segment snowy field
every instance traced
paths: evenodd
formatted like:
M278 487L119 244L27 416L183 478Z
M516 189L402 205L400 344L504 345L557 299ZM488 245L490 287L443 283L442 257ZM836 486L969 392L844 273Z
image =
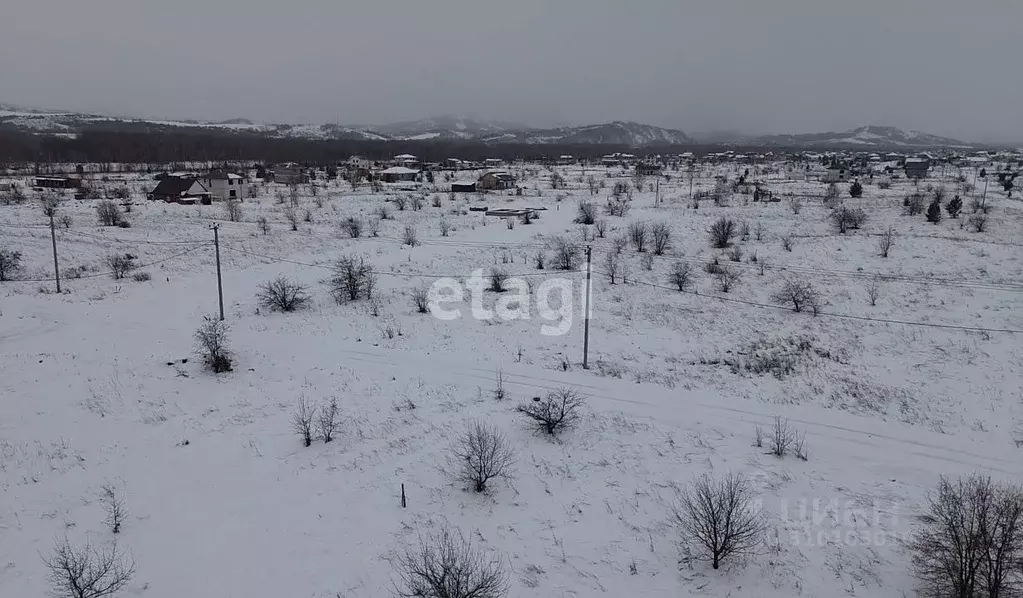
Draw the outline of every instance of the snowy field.
M981 233L967 224L973 210L935 224L903 213L902 199L916 189L904 179L885 189L867 181L862 199L849 198L847 183L839 186L846 206L863 208L869 218L859 230L835 233L821 199L826 186L778 163L750 168L783 201L759 204L743 193L693 208L685 170L637 193L633 179L618 169L557 167L568 188L551 190L551 171L535 166L513 166L525 194L449 195L440 179L419 210L395 201L403 192L320 182L315 196L303 185L292 232L281 186L267 185L229 222L223 205L186 206L144 201L153 180L128 174L134 198L127 229L97 225L95 201L65 200L57 214L73 221L55 232L61 271L78 273L54 293L50 231L38 201L0 206L0 247L22 252L21 280L0 282L0 597L41 596L49 589L45 563L57 538L106 546L115 539L138 566L122 595L160 598L188 596L353 598L392 595L395 555L448 524L503 560L512 596L912 596L915 586L905 542L938 476L981 472L1007 481L1020 479L1023 438L1023 209L993 185L987 191L988 222ZM667 516L675 490L702 473L741 472L749 476L771 531L757 553L715 569L687 557ZM542 335L540 326L559 324L531 306L529 319L473 319L468 293L455 321L416 312L411 295L443 278L463 279L496 267L536 288L553 278L572 283L566 335ZM500 427L515 451L514 476L477 495L452 478L445 453L468 421L478 418ZM225 314L235 369L217 376L204 370L194 351L193 333L218 304L213 230L219 224ZM565 386L586 398L579 424L553 441L530 429L515 406ZM377 274L375 300L336 304L323 282L341 255L362 255ZM673 234L666 254L649 258L626 245L618 263L626 279L607 280L607 255L632 222L669 223ZM291 425L301 397L318 406L336 396L344 418L336 441L304 447ZM558 235L593 251L589 370L582 367L585 260L571 273L553 269L551 244ZM308 286L312 303L294 313L271 313L256 301L259 286L280 274ZM777 415L805 436L809 459L777 458L754 444L755 427L769 428ZM822 297L821 314L796 313L771 298L785 280L809 281ZM122 496L129 513L116 537L105 523L100 489L107 484ZM750 226L729 249L711 249L707 231L722 216ZM151 280L113 279L105 263L111 254L131 254ZM712 190L716 174L735 180L746 166L705 166L694 176L693 192ZM478 206L543 209L529 225L469 210ZM601 211L617 181L634 187L624 218ZM595 202L606 233L574 223L579 200ZM726 294L704 267L714 259L741 276ZM683 293L667 277L679 259L691 263L696 282ZM915 190L944 184L952 196L958 184L937 172ZM341 232L349 216L367 223L360 239ZM896 236L888 258L880 257L879 238L891 226ZM390 214L373 238L368 224L386 203ZM417 246L402 243L407 226L416 229ZM487 309L508 294L483 293ZM586 187L590 175L603 185L594 196ZM506 397L495 399L500 375Z

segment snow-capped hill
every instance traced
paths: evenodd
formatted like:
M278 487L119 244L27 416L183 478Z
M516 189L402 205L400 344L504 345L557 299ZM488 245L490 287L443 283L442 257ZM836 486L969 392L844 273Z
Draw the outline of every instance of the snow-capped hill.
M463 116L444 115L419 120L394 123L373 127L372 129L396 139L409 140L452 139L471 139L483 136L496 134L510 130L523 129L523 125L494 121L480 120Z
M636 147L654 145L681 145L691 143L692 139L682 131L631 122L614 121L610 123L571 127L561 127L550 129L532 129L482 137L481 141L492 143L505 143L512 142L537 144L552 143L585 144L612 144Z
M888 126L862 126L848 131L813 134L783 135L770 135L757 138L757 142L767 145L777 145L795 147L861 147L866 149L883 148L919 148L942 147L969 147L969 144L954 139Z

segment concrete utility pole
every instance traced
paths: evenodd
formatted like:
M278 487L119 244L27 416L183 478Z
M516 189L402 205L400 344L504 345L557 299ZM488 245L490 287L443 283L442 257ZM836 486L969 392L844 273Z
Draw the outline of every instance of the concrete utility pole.
M55 237L54 209L48 209L47 211L49 219L54 265L54 269L56 285L56 291L59 295L61 292L61 284L59 270L57 249Z
M210 226L214 232L214 241L215 247L218 291L219 307L219 318L222 322L225 319L222 286L221 263L219 245L219 223L215 223Z
M584 328L584 345L583 368L588 370L588 353L589 337L591 281L591 260L592 248L588 245L586 249L586 276L585 299Z

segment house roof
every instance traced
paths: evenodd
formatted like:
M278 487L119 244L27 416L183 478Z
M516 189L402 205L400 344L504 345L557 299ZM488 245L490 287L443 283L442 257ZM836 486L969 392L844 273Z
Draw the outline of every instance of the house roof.
M409 154L401 154L394 157L395 160L417 160L416 156Z
M398 166L394 166L381 171L381 174L418 174L419 170Z
M190 177L171 177L169 176L162 179L152 193L153 195L179 197L186 194L196 183L203 189L203 192L208 192L205 187L194 178Z

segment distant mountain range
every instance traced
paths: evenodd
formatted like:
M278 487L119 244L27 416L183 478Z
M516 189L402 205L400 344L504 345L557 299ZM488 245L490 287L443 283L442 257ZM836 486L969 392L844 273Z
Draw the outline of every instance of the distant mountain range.
M820 148L845 148L869 150L937 148L941 147L968 148L972 145L952 139L890 127L868 126L837 133L829 133L746 137L730 132L716 132L695 138L679 130L623 121L592 125L549 128L532 128L525 125L455 116L440 116L420 120L373 126L355 126L336 124L266 124L241 118L219 121L141 119L56 111L47 111L0 104L0 129L15 130L43 135L73 136L89 130L122 131L165 131L169 129L181 129L228 133L247 133L283 138L330 139L381 141L476 141L489 144L515 143L526 144L609 144L639 147L704 144L726 144L815 149Z

